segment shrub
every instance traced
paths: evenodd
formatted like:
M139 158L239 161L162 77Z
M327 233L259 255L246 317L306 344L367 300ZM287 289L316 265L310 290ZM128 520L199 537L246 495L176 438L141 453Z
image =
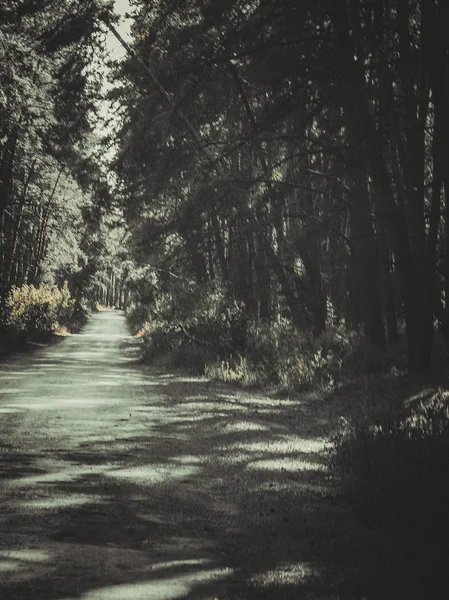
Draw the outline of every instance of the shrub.
M81 305L72 298L66 282L61 288L42 284L38 287L26 284L20 287L13 286L2 303L1 311L2 335L7 341L7 345L13 346L24 342L29 339L34 340L43 340L54 331L59 328L71 329L75 321L80 319L84 313Z
M230 383L236 383L244 387L256 388L268 385L270 382L267 372L260 367L258 368L254 365L249 363L245 357L240 356L236 359L224 360L215 362L206 366L205 371L205 375L209 378Z
M128 320L135 330L142 330L145 358L150 361L167 356L175 366L184 366L202 372L207 364L215 360L228 358L235 349L243 346L245 342L246 326L243 307L229 296L225 287L215 282L201 285L187 282L172 286L170 293L160 294L150 308L139 304L128 311ZM143 328L144 323L148 324Z
M141 330L145 323L149 321L149 316L150 312L148 306L141 304L136 304L132 303L134 304L129 305L126 311L126 317L129 325L134 333L136 333Z
M334 436L331 454L331 465L337 475L342 491L358 516L368 525L394 530L405 536L416 536L427 539L445 539L449 533L449 515L447 511L449 500L449 464L447 460L449 453L449 414L447 396L440 391L426 407L422 405L407 416L397 417L389 422L386 418L382 423L351 425L345 422Z
M298 331L289 319L281 318L271 323L248 320L243 305L234 300L224 285L216 281L203 284L180 280L171 284L166 291L151 295L151 305L142 301L128 309L128 320L133 330L144 338L145 359L152 361L165 355L174 365L192 367L199 371L206 369L208 376L216 379L239 382L243 385L276 385L289 394L313 385L330 388L351 374L384 371L391 367L392 361L384 352L357 333L349 332L342 323L329 322L327 331L315 337L308 331Z
M326 387L332 386L340 377L343 361L353 349L356 337L345 331L343 327L330 326L329 330L314 338L310 332L301 332L294 328L291 322L286 319L282 319L272 324L257 324L253 323L248 326L247 343L245 357L248 361L248 368L254 370L254 377L262 381L267 379L271 382L280 385L282 389L290 393L315 384Z

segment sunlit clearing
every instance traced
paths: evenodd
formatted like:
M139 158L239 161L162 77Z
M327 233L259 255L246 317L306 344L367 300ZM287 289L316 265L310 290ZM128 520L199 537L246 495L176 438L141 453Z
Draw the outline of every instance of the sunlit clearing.
M308 563L300 563L296 564L289 564L278 567L278 569L269 571L255 575L251 580L251 582L262 586L281 585L294 585L314 575L315 571Z
M212 582L230 575L230 570L216 569L215 570L201 571L192 574L180 575L176 577L171 577L163 579L158 579L141 583L120 585L108 587L97 590L93 590L80 597L85 600L171 600L186 597L191 591L194 586Z
M191 466L181 466L177 467L173 465L168 466L154 465L146 465L139 467L110 471L109 475L116 478L125 479L129 479L143 482L150 485L168 483L172 481L185 478L196 474L199 470L199 468Z

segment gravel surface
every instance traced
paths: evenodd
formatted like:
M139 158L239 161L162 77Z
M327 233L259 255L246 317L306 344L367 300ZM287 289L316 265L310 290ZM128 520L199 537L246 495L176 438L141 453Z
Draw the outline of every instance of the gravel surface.
M68 336L61 343L12 358L0 366L0 596L2 600L40 599L131 600L144 599L233 599L362 598L367 579L356 572L361 553L369 545L345 508L331 492L325 464L326 439L333 416L326 402L270 397L139 364L139 343L129 336L122 313L114 311L95 314L81 334Z

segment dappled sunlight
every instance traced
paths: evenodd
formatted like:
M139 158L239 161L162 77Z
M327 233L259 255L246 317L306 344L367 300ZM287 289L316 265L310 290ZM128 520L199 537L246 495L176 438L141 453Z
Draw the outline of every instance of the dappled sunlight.
M8 404L0 408L0 412L7 408L10 412L22 410L42 411L69 408L75 405L81 405L86 406L93 405L111 404L111 399L108 397L99 397L99 396L92 398L81 397L77 398L69 398L65 397L53 398L49 395L45 394L37 398L25 398L21 401L17 402L17 404L13 403Z
M95 383L95 387L100 386L121 386L122 382L115 380L106 380L98 379ZM52 383L52 387L73 389L75 382L72 381L68 382L56 382ZM88 387L92 388L93 386L91 381L81 380L75 383L77 388L81 388Z
M244 420L233 423L229 423L224 425L223 430L225 432L231 432L229 433L237 432L254 431L260 432L265 431L269 431L271 428L267 425L263 425L259 423L248 421L242 421Z
M24 550L0 550L0 578L5 578L9 576L15 579L20 576L25 572L27 576L31 576L34 570L40 570L43 563L49 563L52 557L49 553L37 550L22 549Z
M309 439L291 435L287 436L283 435L272 439L245 441L241 441L221 446L219 450L222 454L221 461L228 464L245 464L245 468L250 471L263 471L286 472L291 473L309 471L325 471L322 458L322 454L326 447L326 440L322 438Z
M9 414L20 413L27 409L20 407L22 406L14 405L7 405L5 406L1 406L0 409L0 414Z
M184 400L183 405L188 404L192 402L199 402L197 401L204 402L210 402L210 397L206 395L195 395L191 396L185 396Z
M183 429L188 428L197 423L202 422L209 419L215 419L220 415L214 414L212 411L207 413L202 413L193 417L190 413L185 413L182 417L182 421L178 421L177 419L172 419L172 422L178 423L178 428Z
M102 497L97 495L77 494L71 494L73 495L68 495L56 497L43 498L35 500L22 502L21 506L27 509L34 510L51 510L62 509L74 506L80 506L88 504L93 504L101 501Z
M182 574L178 574L165 578L161 578L130 584L123 584L112 586L90 591L80 597L83 600L173 600L186 597L196 586L203 584L217 582L230 576L232 572L228 569L218 569L200 570L193 573Z
M112 333L104 332L103 329L98 328L91 332L83 332L82 334L78 334L78 342L80 337L84 340L92 340L95 345L101 344L102 342L109 341L121 341L128 339L133 339L129 336L124 336L120 333ZM71 338L75 340L75 337Z
M19 561L24 562L44 562L50 560L51 556L49 553L40 550L24 549L18 550L0 550L0 560L6 559L10 559Z
M208 558L201 558L197 559L177 560L162 562L151 565L151 570L156 572L158 571L184 567L197 566L208 565L212 563L212 560Z
M94 316L85 333L68 338L54 350L39 349L21 373L16 365L0 374L0 411L6 451L2 463L4 487L2 526L12 547L20 535L21 547L35 547L36 539L45 540L45 559L0 554L0 597L23 598L32 590L36 597L73 600L206 599L235 597L228 590L240 585L280 588L308 580L307 565L301 557L284 554L280 544L293 546L290 530L303 508L303 499L322 492L326 480L323 463L324 438L314 436L308 421L301 421L296 402L228 388L198 377L168 373L136 363L117 341L126 339L106 318ZM243 564L245 571L237 572L221 567ZM112 336L98 336L105 323ZM254 557L263 561L253 566L247 562Z
M294 488L296 493L308 493L322 494L326 492L326 486L322 483L313 483L307 480L302 482L299 477L295 477L294 483L288 470L283 473L288 475L288 477L281 480L256 482L249 486L247 490L251 493L263 492L269 494L275 493L277 494L285 492L290 494Z
M136 379L130 376L126 381L126 386L139 387L157 387L159 386L159 382L155 380L154 381L150 381L141 379ZM123 383L120 384L123 385Z
M422 388L417 394L410 395L405 401L404 404L407 407L412 405L418 402L422 402L429 399L433 397L438 393L445 397L449 395L449 392L440 390L434 387Z
M173 374L164 376L160 376L161 379L169 379L171 384L187 384L191 383L195 384L202 383L206 383L207 380L197 376L190 376L192 377L185 376L181 376Z
M10 571L14 571L20 568L20 567L24 565L18 561L12 560L2 560L0 557L0 574L4 572Z
M220 410L216 403L212 401L208 400L209 401L193 402L182 402L181 407L186 414L192 416L192 413L198 412L201 414L208 413L212 413L215 415L220 415ZM179 408L177 408L178 413Z
M299 457L293 458L278 457L280 458L267 459L263 459L252 461L247 465L247 469L256 470L285 471L292 473L300 471L322 471L326 469L322 464L316 462L312 462Z
M280 566L275 569L256 574L250 580L253 584L257 584L263 587L277 585L294 585L303 582L318 573L308 562L303 562L301 563L285 564Z
M233 404L237 403L240 405L245 405L250 408L267 407L271 409L276 408L281 408L291 406L297 406L299 402L295 399L278 399L274 400L270 397L257 395L250 395L246 393L236 394L220 393L216 396L222 401L229 402Z
M90 361L94 359L95 360L109 359L109 354L107 346L106 348L100 348L94 351L90 350L91 351L79 351L71 353L70 358L74 358L74 359L83 361L84 360Z
M5 372L0 375L0 380L12 380L23 379L29 373L25 371L17 373L10 371L12 372L7 371L9 372Z
M25 376L32 375L38 375L39 373L38 369L34 370L28 366L24 365L24 370L14 370L14 368L10 368L9 364L0 365L0 379L8 379L21 378Z
M237 442L227 447L227 450L236 451L244 451L250 453L264 454L265 453L285 455L291 454L299 452L304 453L320 453L326 448L326 439L306 439L295 436L285 436L284 439L268 440L263 440L248 442Z
M202 463L204 459L200 457L196 456L186 455L181 455L183 456L178 456L170 458L172 462L175 462L181 464L200 464Z
M81 466L73 466L71 465L64 469L58 471L37 475L28 476L13 480L10 484L19 487L32 486L43 483L58 483L69 482L86 475L92 475L104 473L109 469L115 468L113 463L109 463L107 466L101 465L94 465L88 464Z
M115 478L131 480L138 483L143 482L149 485L161 485L166 484L195 475L199 472L199 468L192 466L185 466L149 464L126 469L119 469L109 471L108 475Z

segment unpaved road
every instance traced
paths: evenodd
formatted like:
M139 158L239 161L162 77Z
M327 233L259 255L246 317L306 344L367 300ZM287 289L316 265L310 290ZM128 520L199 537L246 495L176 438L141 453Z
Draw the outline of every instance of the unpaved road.
M349 515L328 494L323 452L328 425L328 409L324 405L312 408L305 402L250 393L142 365L137 360L138 348L128 333L122 313L106 312L95 315L81 334L70 336L59 344L16 357L0 365L0 599L72 599L99 600L234 599L361 598L364 584L354 574L359 542L350 536L354 529Z

